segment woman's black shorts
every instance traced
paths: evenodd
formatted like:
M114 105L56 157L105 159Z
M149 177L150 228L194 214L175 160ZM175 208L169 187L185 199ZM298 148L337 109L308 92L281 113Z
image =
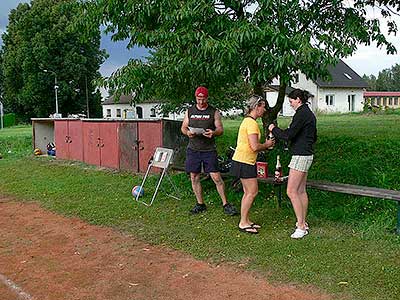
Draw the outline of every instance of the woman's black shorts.
M250 178L257 178L257 169L256 164L252 165L240 162L234 161L232 161L232 165L230 171L231 175L237 178L249 179Z

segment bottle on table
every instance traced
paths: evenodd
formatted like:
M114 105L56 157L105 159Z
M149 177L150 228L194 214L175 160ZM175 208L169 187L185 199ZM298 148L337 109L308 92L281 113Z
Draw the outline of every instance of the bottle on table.
M274 140L275 138L271 131L270 131L267 137L267 140ZM272 146L267 149L270 150L271 150L275 147L273 146Z
M283 182L282 181L282 167L280 161L280 157L281 156L277 155L277 159L274 177L274 181L277 183Z

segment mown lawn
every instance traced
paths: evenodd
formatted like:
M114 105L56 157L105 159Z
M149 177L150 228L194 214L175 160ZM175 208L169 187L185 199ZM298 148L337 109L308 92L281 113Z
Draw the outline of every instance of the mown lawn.
M77 216L93 224L106 225L131 234L147 242L166 245L191 254L195 257L216 263L227 262L258 272L273 281L316 286L340 299L397 299L400 293L398 281L400 274L399 237L393 234L396 224L396 204L387 201L309 190L311 201L309 219L311 234L301 241L294 241L289 238L295 222L289 202L285 201L282 208L277 208L272 186L263 186L252 211L255 220L264 226L259 235L253 236L240 233L237 229L238 217L228 217L223 214L221 204L212 182L208 181L203 182L208 212L199 216L189 216L188 211L195 202L186 174L174 174L173 179L179 187L181 198L179 202L165 195L170 191L166 183L165 190L160 193L152 207L148 208L134 202L130 193L131 188L142 180L140 176L134 177L130 174L101 169L80 163L60 161L49 158L26 156L22 150L19 156L6 157L0 161L0 193L16 196L23 201L38 201L46 208L68 216ZM400 115L339 115L318 117L319 136L315 163L310 172L310 178L381 187L399 190L400 162L398 152L400 148ZM240 120L224 120L226 133L218 141L221 155L228 145L234 145ZM268 162L274 166L274 158L279 152L286 166L290 155L279 145L269 155ZM239 208L241 194L228 190L228 197ZM0 144L13 147L13 143L0 132ZM146 188L146 197L150 198L155 177ZM288 125L289 120L282 118L280 126ZM1 147L0 151L7 152L7 148ZM25 148L32 147L27 142Z

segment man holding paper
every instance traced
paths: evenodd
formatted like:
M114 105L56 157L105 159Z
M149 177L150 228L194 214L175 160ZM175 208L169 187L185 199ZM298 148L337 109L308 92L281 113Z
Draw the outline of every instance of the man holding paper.
M185 166L186 172L190 173L192 186L197 202L193 209L189 212L196 214L206 211L206 206L204 203L202 192L202 187L200 181L200 176L203 167L204 173L209 173L216 186L218 192L222 200L225 214L230 215L234 215L238 213L233 205L227 202L225 191L225 186L218 168L218 163L215 140L214 136L219 136L223 134L223 127L220 112L208 104L208 89L200 85L195 92L196 104L188 108L185 114L181 129L182 133L189 137L189 142L186 155L186 161Z

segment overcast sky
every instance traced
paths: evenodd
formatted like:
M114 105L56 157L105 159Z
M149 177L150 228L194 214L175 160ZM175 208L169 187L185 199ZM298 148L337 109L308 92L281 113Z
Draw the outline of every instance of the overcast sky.
M400 37L389 36L389 40L394 43L399 53L395 55L387 55L385 50L379 49L373 46L359 46L359 48L353 56L343 60L360 75L366 74L369 75L371 74L378 75L379 71L392 66L397 63L400 63ZM120 42L116 43L112 42L108 36L103 36L101 42L101 47L107 50L110 56L105 63L101 66L100 71L103 76L108 76L119 67L127 63L128 59L132 57L142 57L146 55L146 51L140 48L136 48L129 50L126 49L126 42ZM16 8L19 3L26 2L30 2L27 0L0 0L0 35L4 32L8 23L8 15L11 9ZM400 30L400 17L396 15L395 19ZM376 12L371 11L372 16L380 17L378 9ZM2 43L1 38L0 40L0 46Z

